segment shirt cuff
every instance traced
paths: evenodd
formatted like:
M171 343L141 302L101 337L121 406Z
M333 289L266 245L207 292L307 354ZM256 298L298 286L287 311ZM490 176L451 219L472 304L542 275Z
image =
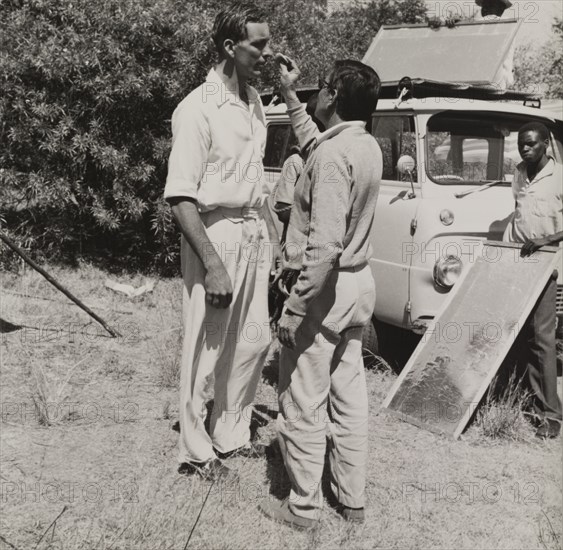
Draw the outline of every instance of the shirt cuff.
M286 307L288 311L295 315L302 317L306 316L306 306L302 302L299 297L293 292L292 292L286 303Z

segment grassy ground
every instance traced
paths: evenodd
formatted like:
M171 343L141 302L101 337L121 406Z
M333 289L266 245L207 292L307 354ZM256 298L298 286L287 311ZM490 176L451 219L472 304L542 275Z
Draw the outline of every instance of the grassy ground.
M561 441L535 441L529 428L520 427L516 438L492 438L485 423L474 423L456 443L377 412L395 377L389 370L367 372L371 405L367 521L363 527L350 527L326 505L319 528L303 534L278 525L261 516L256 507L262 499L286 497L289 483L279 459L230 459L229 465L240 472L240 485L209 484L196 477L181 477L176 472L177 371L181 321L180 316L181 281L159 280L151 294L131 299L104 288L105 273L84 265L80 270L51 269L53 275L123 334L115 340L33 271L2 274L1 404L2 408L0 549L181 549L187 547L201 549L357 548L438 549L560 549L562 540L562 502ZM274 341L256 401L255 423L257 440L268 444L273 438L276 409L276 345ZM139 286L145 281L138 276L123 276L119 281ZM208 493L208 499L190 540L190 533Z

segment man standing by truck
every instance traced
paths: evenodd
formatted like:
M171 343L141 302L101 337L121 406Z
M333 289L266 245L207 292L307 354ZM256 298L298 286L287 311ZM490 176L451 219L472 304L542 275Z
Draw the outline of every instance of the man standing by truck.
M315 114L327 130L320 134L297 97L294 84L300 72L289 59L289 67L281 66L282 87L292 124L300 143L306 143L312 135L315 139L301 177L296 185L295 199L287 234L284 266L300 271L279 323L278 335L282 348L280 354L278 436L285 465L291 481L291 495L283 502L265 501L259 506L262 512L273 519L300 528L307 528L316 524L322 504L321 477L324 465L327 422L331 430L331 472L332 490L339 504L337 510L348 521L364 521L364 513L368 434L368 402L361 348L361 337L364 326L370 321L375 303L375 285L367 260L371 254L369 240L382 172L382 155L378 143L364 128L377 105L380 81L374 70L359 61L347 60L336 61L327 77L319 80L318 102Z
M522 244L521 255L528 256L543 246L556 245L563 240L563 194L562 189L563 173L560 165L547 155L549 144L549 132L546 126L540 123L532 122L519 129L518 148L523 161L518 166L512 185L513 194L516 202L515 211L506 229L503 240ZM557 371L555 334L556 326L557 271L553 273L521 332L522 348L519 355L519 365L524 372L525 386L532 391L534 409L542 422L535 435L544 438L555 438L560 432L562 415L561 403L557 394Z

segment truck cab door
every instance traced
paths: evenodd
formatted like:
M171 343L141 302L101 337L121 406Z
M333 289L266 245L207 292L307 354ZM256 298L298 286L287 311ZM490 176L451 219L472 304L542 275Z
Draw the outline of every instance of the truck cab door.
M415 115L406 113L377 113L372 120L371 132L378 142L382 151L383 163L383 173L370 241L373 251L370 264L376 284L376 304L374 313L376 318L396 326L408 327L409 322L409 306L410 300L409 273L413 255L413 238L416 231L416 212L421 199L422 190L417 173L417 168L420 164L419 151ZM397 165L399 158L409 155L417 164L411 172L412 178L398 170Z

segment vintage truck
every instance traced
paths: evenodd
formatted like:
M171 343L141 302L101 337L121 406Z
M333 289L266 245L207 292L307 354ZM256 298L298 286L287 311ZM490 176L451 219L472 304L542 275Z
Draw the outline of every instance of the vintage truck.
M421 334L440 308L446 296L461 274L482 252L484 240L500 240L514 207L511 182L516 166L520 161L517 145L517 132L522 125L531 121L543 122L550 130L550 153L558 163L563 163L563 125L561 114L541 109L539 95L501 90L490 84L437 81L420 78L384 80L380 101L369 126L383 153L383 174L371 238L373 253L370 261L377 288L377 297L373 322L364 335L364 346L374 353L378 353L376 326L383 323ZM270 184L275 184L290 147L296 143L284 103L271 102L267 112L268 133L264 165ZM562 286L558 286L557 313L563 312ZM315 90L305 87L300 92L304 102ZM272 97L264 95L266 104Z

